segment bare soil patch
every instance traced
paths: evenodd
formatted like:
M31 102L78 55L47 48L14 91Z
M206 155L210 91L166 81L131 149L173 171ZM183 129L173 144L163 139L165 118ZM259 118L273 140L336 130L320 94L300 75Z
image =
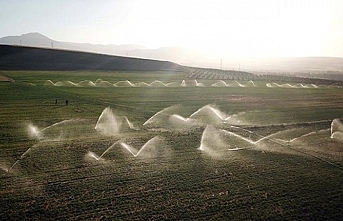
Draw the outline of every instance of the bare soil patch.
M14 80L5 76L1 73L0 74L0 82L14 82Z

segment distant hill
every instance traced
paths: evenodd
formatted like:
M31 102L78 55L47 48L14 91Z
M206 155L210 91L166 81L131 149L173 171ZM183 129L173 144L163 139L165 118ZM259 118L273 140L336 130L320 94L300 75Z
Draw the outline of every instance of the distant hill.
M198 66L207 67L211 66L207 58L200 53L196 51L178 47L165 47L154 49L148 49L140 45L134 44L115 45L115 44L104 45L100 44L80 43L63 42L54 40L47 37L37 32L33 33L24 34L20 36L9 36L0 38L0 45L9 45L22 46L37 47L53 49L61 49L77 51L90 52L96 53L113 55L120 56L141 58L157 60L163 60L170 61L185 65L192 66Z
M12 45L25 46L36 47L49 48L62 49L82 51L88 52L92 52L104 54L119 55L123 55L127 53L127 51L134 50L141 50L146 49L142 46L134 44L116 45L112 44L108 45L95 44L85 43L79 43L63 42L54 40L47 37L39 33L35 32L36 33L30 33L19 36L9 36L0 38L0 44L7 45Z
M0 45L0 70L112 70L143 71L181 70L182 66L168 61L164 61L141 59L107 55L74 51L61 50L29 47L18 46Z
M20 36L9 36L1 38L0 37L0 42L1 44L16 45L20 45L25 44L26 46L45 47L51 47L51 42L56 42L41 34L37 33L27 33L29 34L24 34Z
M223 70L242 70L256 73L261 72L274 72L278 73L285 72L291 72L300 76L297 72L301 72L305 73L314 72L324 78L331 78L331 76L325 74L332 72L340 72L333 77L341 76L343 72L343 58L333 57L274 57L266 58L252 57L252 58L221 56L223 57L208 56L198 51L180 47L165 47L154 49L148 49L142 46L134 44L118 45L111 44L107 45L83 43L62 42L51 39L39 33L30 33L19 36L9 36L0 38L0 45L8 45L25 46L55 49L89 52L112 55L119 56L170 61L187 66L210 68L218 68L222 66Z

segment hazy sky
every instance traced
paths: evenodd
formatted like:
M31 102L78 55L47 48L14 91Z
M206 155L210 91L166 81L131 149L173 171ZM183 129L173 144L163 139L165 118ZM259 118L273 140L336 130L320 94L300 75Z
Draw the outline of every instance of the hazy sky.
M192 48L217 55L234 56L330 56L343 57L343 0L198 0L84 0L0 0L0 37L11 35L19 35L30 32L38 32L58 41L83 42L102 44L139 44L149 48L156 48L166 46L178 46Z

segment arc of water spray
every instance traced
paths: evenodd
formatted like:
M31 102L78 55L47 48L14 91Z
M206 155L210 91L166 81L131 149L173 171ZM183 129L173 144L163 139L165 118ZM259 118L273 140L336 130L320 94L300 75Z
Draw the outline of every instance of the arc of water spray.
M252 87L256 87L255 83L251 80L249 82L254 86Z
M75 119L71 119L67 120L64 120L60 122L58 122L42 129L40 130L39 130L35 127L33 126L29 126L34 129L34 134L40 139L39 137L40 133L50 128L58 125L63 123L72 121ZM20 157L20 158L15 161L7 171L7 172L11 172L9 171L12 170L15 165L19 163L20 159L21 161L31 149L37 145L34 145L34 146L27 149Z
M199 83L195 78L195 85L199 87L203 87L206 86L202 83Z
M237 81L235 81L238 85L240 87L245 87L247 86L243 85Z
M215 87L220 83L221 83L226 87L230 86L225 82L222 80L219 81L211 85L214 87Z
M225 118L226 117L221 116L221 114L218 110L214 108L209 105L207 105L199 109L192 114L191 114L189 118L191 118L195 115L197 114L205 108L209 108L213 113L223 121Z
M260 142L264 140L266 140L282 145L282 144L274 140L273 140L269 138L277 133L274 133L267 136L263 136L246 129L235 126L230 126L233 128L239 129L258 136L261 137L259 140L255 141L252 140L242 136L233 132L228 131L223 129L219 130L225 133L236 137L248 142L249 143L253 145L255 145ZM228 149L231 150L237 150L248 149L246 148L237 148L237 147L233 149Z
M94 129L97 129L97 127L103 117L103 115L110 111L110 108L108 107L104 109L100 115L97 121L96 125Z
M156 113L146 121L143 123L143 127L144 126L152 121L157 115L162 114L163 114L163 112L172 108L176 106L177 105L172 105L174 106L170 106L161 110Z
M150 122L150 120L151 122L153 118L163 112L164 109L156 113L146 121L143 123L143 126Z
M97 158L95 159L99 160L109 151L119 142L119 140L117 141L108 148Z
M305 134L302 135L298 137L292 139L287 142L292 142L300 138L304 137L309 136L316 133L317 132L313 131L312 132Z
M306 155L312 157L329 164L333 166L342 170L343 170L343 168L342 167L327 160L322 158L315 155L310 154L306 152L293 148L288 144L286 145L283 143L277 142L276 140L268 138L271 136L276 134L276 133L269 135L266 137L264 137L263 136L248 130L246 130L246 129L234 126L231 126L231 127L244 130L251 133L262 137L260 140L256 141L257 142L258 142L264 139L268 139L267 140L284 147L286 147L292 150ZM310 133L300 136L301 137L308 136L311 134L316 133L314 132L310 132Z
M124 80L126 81L120 81L114 84L114 86L117 86L122 83L126 83L130 85L132 87L133 87L137 86L128 80Z
M252 131L248 130L247 129L235 126L230 126L233 128L237 129L242 130L251 134L253 134L260 137L260 139L256 141L253 141L253 143L254 145L264 140L269 140L267 141L273 142L280 145L284 146L285 145L275 140L270 138L271 137L278 133L282 132L281 131L275 132L277 133L270 134L267 136L263 136L259 134Z
M242 150L251 148L249 147L244 147L238 148L240 147L234 147L236 148L231 148L227 150L234 151Z
M131 150L134 148L125 143L121 143L121 145L125 148L135 157L139 156L138 155L138 153L136 154Z
M151 86L156 83L162 84L164 86L168 86L166 84L158 80L156 80L152 82L149 84Z
M210 107L210 111L211 109L216 115L217 116L222 120L226 119L225 118L224 116L223 118L218 110L213 108L214 107L208 106Z
M206 131L207 129L208 131L208 124L202 134L201 139L199 150L203 150L201 151L205 150L206 146L205 147L204 142Z
M173 114L172 116L180 120L185 122L189 121L190 118L185 118L177 114Z
M24 157L31 149L31 147L29 148L22 154L20 158L15 161L16 162L12 164L12 166L7 170L8 174L12 168L18 163L19 163L20 160L24 158Z
M135 84L132 83L128 80L125 81L132 87L135 87Z
M135 130L140 130L138 128L134 126L132 122L131 123L125 115L124 118L129 126L129 128Z
M55 123L44 128L39 130L38 128L30 123L28 126L29 128L29 135L30 137L34 137L38 139L39 140L41 140L45 138L43 132L50 129L51 128L58 126L58 125L67 123L75 121L82 121L82 119L67 119L69 120L65 120Z
M43 130L38 131L38 133L42 132L50 128L58 125L61 124L73 121L76 119L67 119L69 120L64 120L53 124L49 126L42 129Z
M133 150L136 150L133 147L125 143L121 142L120 144L126 149L135 157L136 157L151 143L157 139L159 138L156 136L152 138L143 145L136 154L135 154Z
M234 136L250 143L251 144L255 144L255 142L249 139L235 133L225 130L222 129L221 131L227 134Z
M180 86L185 87L186 85L185 79L184 81L183 79L180 85Z
M230 136L234 136L244 140L251 144L255 144L254 143L253 141L242 136L232 132L221 129L221 130L218 131L223 132L226 134L229 134ZM207 149L206 145L204 143L205 136L206 132L206 129L207 131L209 127L207 126L205 129L201 138L201 144L199 148L199 150L201 150L203 151ZM250 146L248 147L244 147L240 148L238 147L232 148L230 148L227 150L234 151L246 149L252 148Z

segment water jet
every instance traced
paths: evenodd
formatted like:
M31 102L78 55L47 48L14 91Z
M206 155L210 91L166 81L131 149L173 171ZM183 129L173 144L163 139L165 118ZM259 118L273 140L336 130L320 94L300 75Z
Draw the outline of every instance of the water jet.
M138 157L141 153L143 150L148 149L153 149L156 147L157 143L160 139L157 135L149 140L138 150L128 144L127 144L123 142L120 143L122 147L129 151L133 156L134 157ZM153 150L153 152L157 152L154 150ZM151 154L151 150L150 151Z
M116 117L112 111L110 107L108 107L104 109L99 117L95 127L95 130L99 133L105 136L112 136L118 133L122 124L121 120Z

